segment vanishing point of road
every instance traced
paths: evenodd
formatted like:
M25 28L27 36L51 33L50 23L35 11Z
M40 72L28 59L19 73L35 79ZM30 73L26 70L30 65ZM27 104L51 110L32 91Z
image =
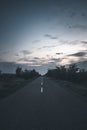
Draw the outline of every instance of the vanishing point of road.
M14 94L5 98L4 99L0 101L0 130L87 130L87 102L84 101L77 96L68 92L59 85L50 79L45 77L42 80L42 77L39 77L39 78L30 83L25 87L18 91Z

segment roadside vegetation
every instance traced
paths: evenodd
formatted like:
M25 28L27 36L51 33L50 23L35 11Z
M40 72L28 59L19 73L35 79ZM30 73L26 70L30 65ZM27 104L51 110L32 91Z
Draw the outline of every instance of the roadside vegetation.
M87 71L86 71L83 69L78 68L76 64L72 64L70 65L69 66L69 67L62 66L58 67L55 68L57 69L49 69L47 73L46 74L47 77L51 77L52 78L57 80L55 81L58 81L61 85L59 86L63 86L69 90L75 91L74 92L86 97L87 97Z
M35 79L40 76L39 73L34 70L27 70L27 69L23 71L21 67L17 67L15 73L16 74L12 74L2 73L0 70L0 99L1 99L15 92L21 88L27 85L27 84Z

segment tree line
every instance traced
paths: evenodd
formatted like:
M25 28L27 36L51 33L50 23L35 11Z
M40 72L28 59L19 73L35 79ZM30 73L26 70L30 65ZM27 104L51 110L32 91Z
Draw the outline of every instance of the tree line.
M27 79L40 76L40 74L38 72L37 73L35 69L31 70L24 69L26 70L23 71L21 67L17 67L16 70L16 75L19 77L23 77L21 78Z
M84 84L84 85L87 84L87 71L83 69L80 69L79 66L78 68L76 64L73 64L69 65L69 67L64 66L66 65L57 67L54 69L49 69L47 73L46 72L46 76L51 77L57 79L65 80L77 83Z
M40 75L35 69L31 70L25 69L24 71L21 67L17 67L14 74L10 73L2 73L2 71L0 71L0 79L5 79L14 78L18 77L19 78L29 79L37 77L41 76Z

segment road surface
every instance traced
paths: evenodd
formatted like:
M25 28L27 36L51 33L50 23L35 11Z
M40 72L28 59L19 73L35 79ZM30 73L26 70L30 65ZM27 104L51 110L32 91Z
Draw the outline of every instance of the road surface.
M40 77L34 81L14 94L0 101L0 130L45 130L87 130L87 103L83 101L76 96L72 94L71 94L59 86L58 83L56 83L48 78L41 79L43 78ZM42 86L42 91L41 89Z

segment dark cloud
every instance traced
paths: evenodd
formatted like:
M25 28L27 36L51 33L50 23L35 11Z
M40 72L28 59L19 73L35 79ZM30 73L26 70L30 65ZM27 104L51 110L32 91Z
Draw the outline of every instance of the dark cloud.
M45 60L47 59L42 58L34 57L29 58L31 57L23 57L25 58L20 58L16 61L23 62L25 62L27 65L27 63L31 65L36 65L41 64L47 61Z
M50 61L59 62L61 62L62 59L58 58L51 58Z
M34 57L35 60L39 60L41 58L37 57Z
M68 27L71 29L80 29L82 31L87 31L87 25L82 25L78 24L76 25L69 25Z
M2 60L4 59L0 58L0 62L4 61Z
M83 16L81 17L86 17L86 14L84 13L80 14Z
M56 55L60 55L64 53L56 53Z
M67 56L70 56L81 57L85 56L87 53L85 52L79 52L75 53Z
M31 42L33 43L38 43L42 40L35 40L33 41Z
M76 12L71 12L70 15L71 19L72 18L76 16Z
M50 35L51 34L45 34L44 37L46 37L50 39L54 39L52 40L58 39L58 37Z
M37 50L46 49L57 47L57 45L49 45L47 46L42 46L41 48L37 48L39 49Z
M3 54L7 54L11 52L8 50L9 51L5 51L1 50L0 53Z
M15 54L16 57L19 57L19 54Z
M33 52L31 52L28 50L22 50L21 53L25 54L23 55L28 55L32 53Z
M87 41L81 41L81 43L86 44L87 44Z
M46 59L42 57L43 58L33 57L32 59L30 58L21 58L17 61L22 62L20 61L27 63L25 64L29 64L33 66L46 64L51 63L55 63L55 64L62 61L62 59L58 58L50 58Z
M49 57L51 56L47 54L46 56Z
M30 61L29 58L24 58L26 57L22 58L19 58L18 61L30 62L28 61Z

